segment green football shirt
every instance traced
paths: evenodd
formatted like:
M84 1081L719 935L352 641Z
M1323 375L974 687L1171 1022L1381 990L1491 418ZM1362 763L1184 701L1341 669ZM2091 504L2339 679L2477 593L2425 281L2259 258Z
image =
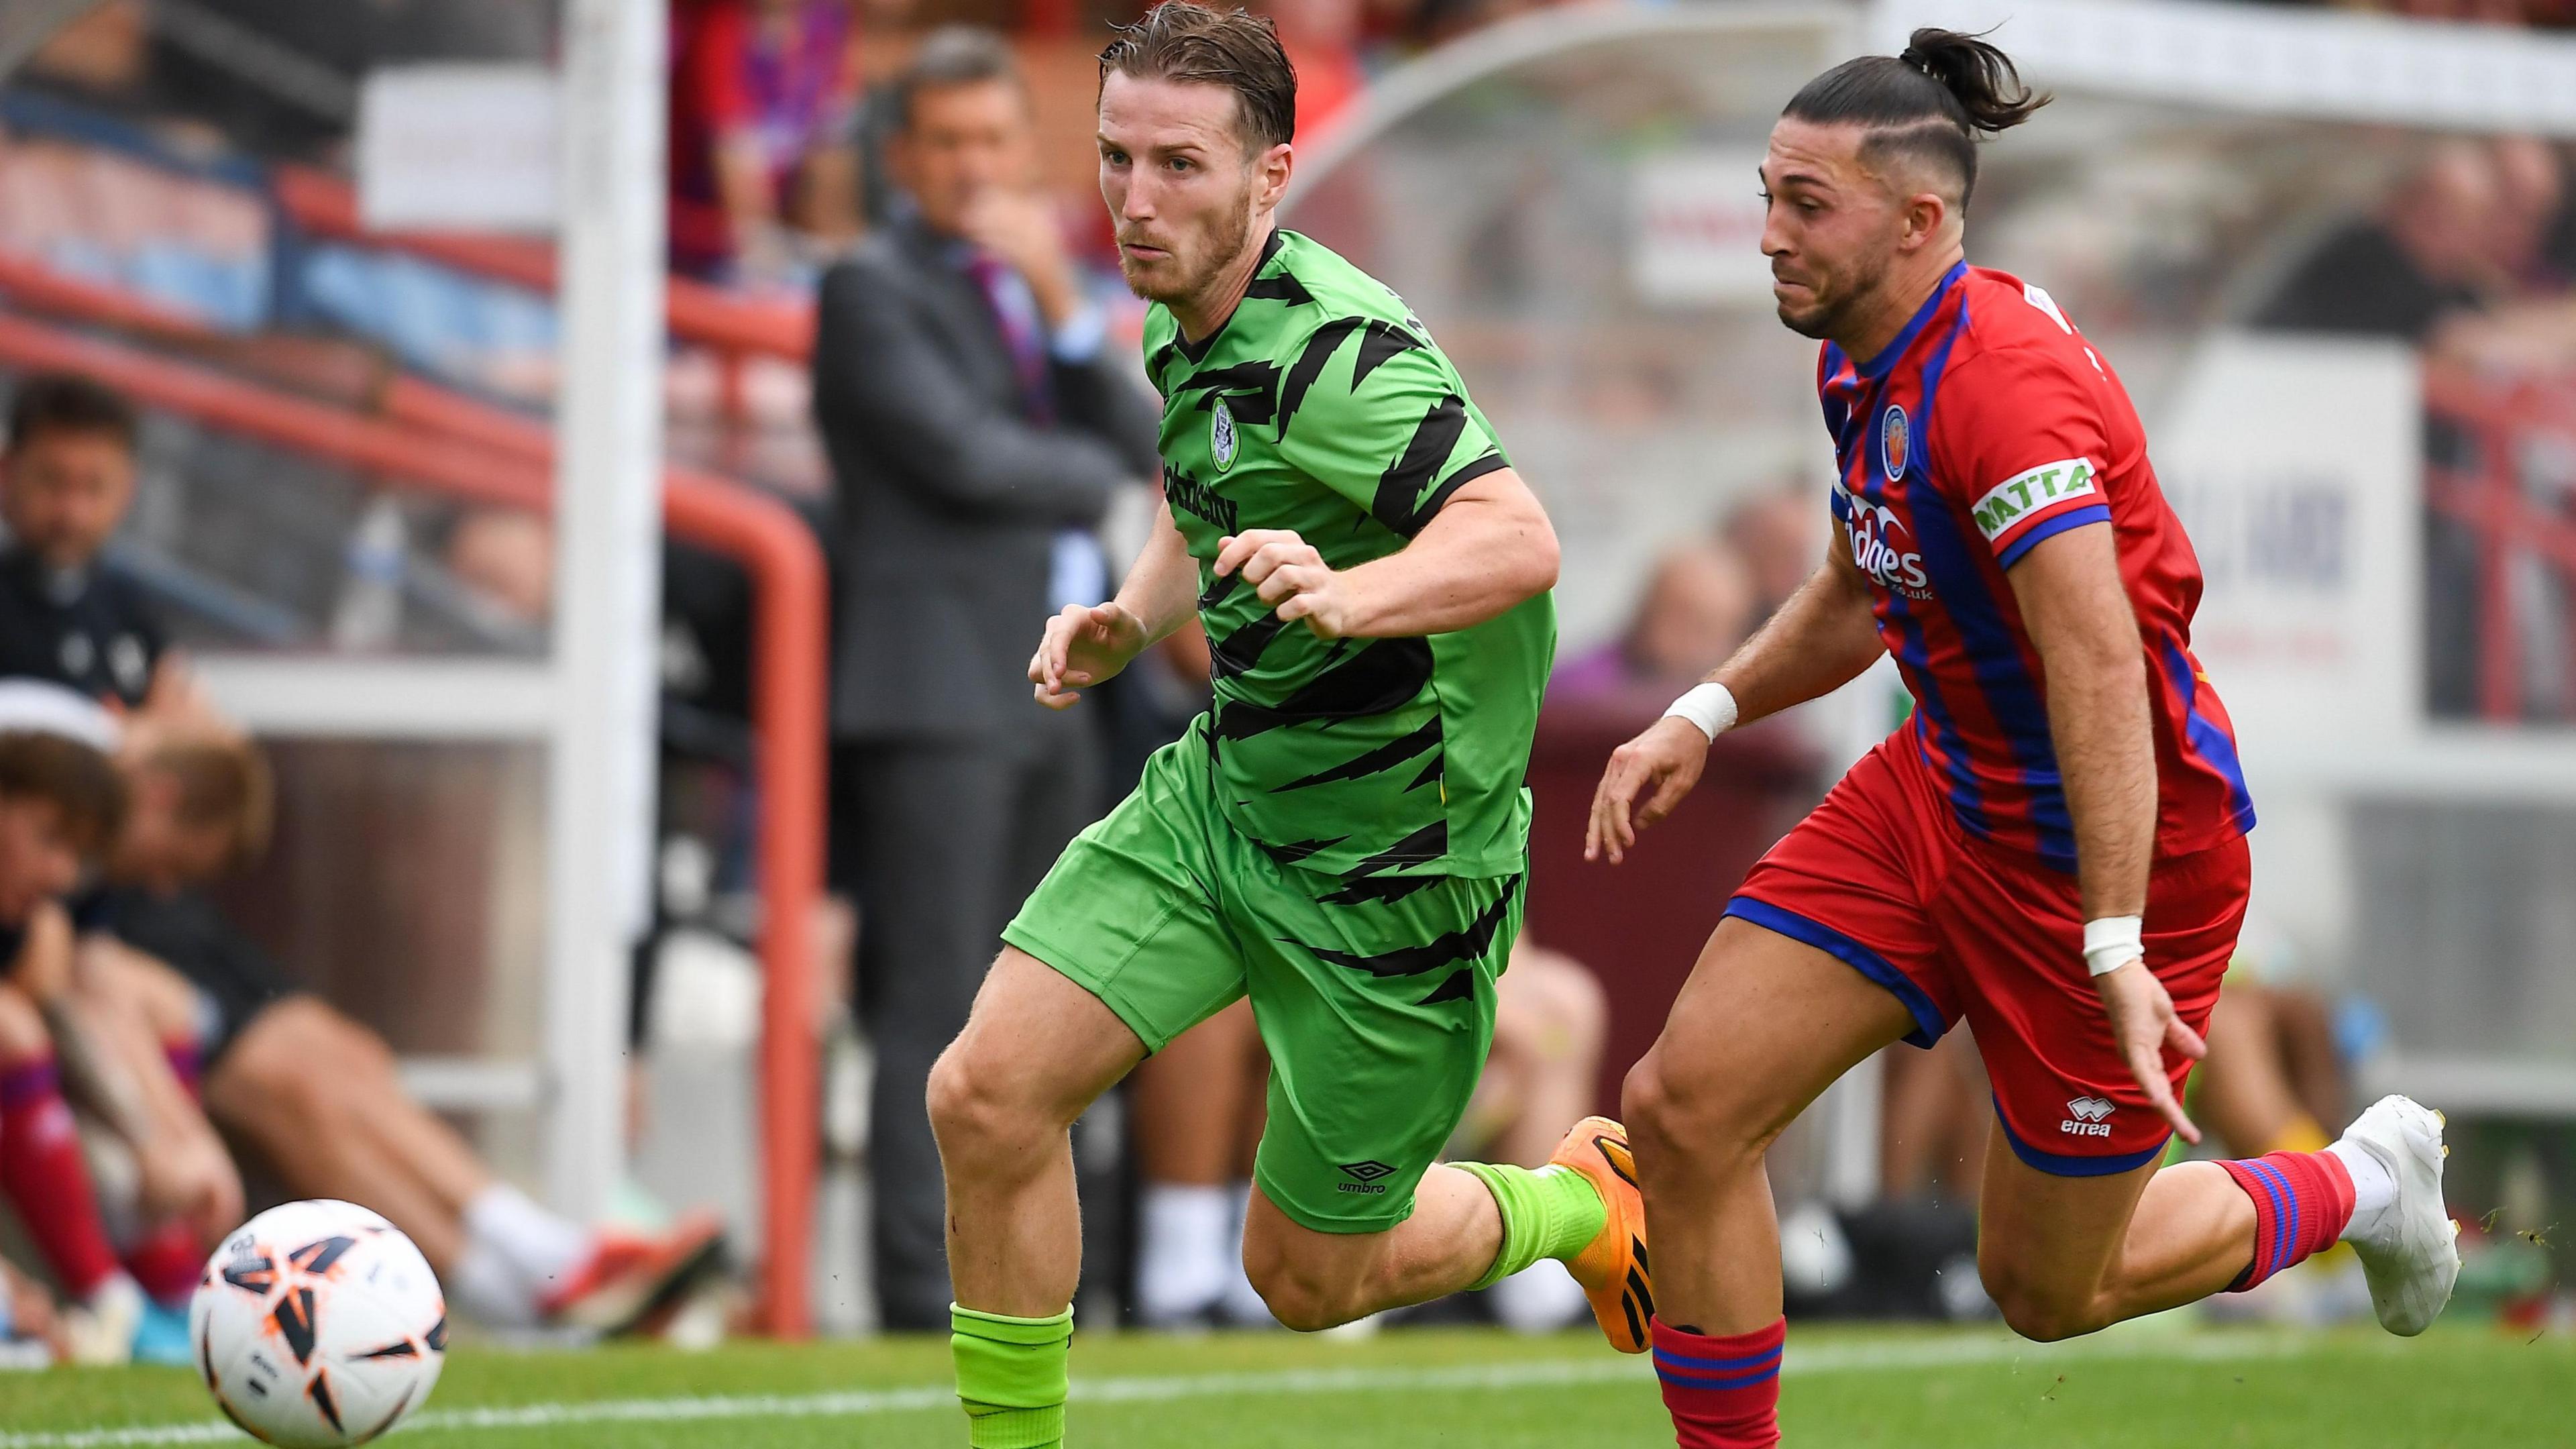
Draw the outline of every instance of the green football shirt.
M1223 812L1237 829L1278 856L1316 870L1364 878L1410 875L1500 876L1523 870L1530 810L1523 777L1556 635L1553 596L1543 593L1469 629L1421 638L1322 640L1302 623L1284 624L1237 575L1218 580L1211 569L1222 539L1252 529L1292 529L1338 571L1400 551L1463 484L1506 466L1505 456L1455 370L1399 297L1326 248L1294 232L1274 232L1245 298L1218 332L1190 346L1164 306L1150 309L1143 337L1149 375L1165 402L1160 444L1166 500L1200 568L1200 616L1212 648L1214 702L1204 730Z

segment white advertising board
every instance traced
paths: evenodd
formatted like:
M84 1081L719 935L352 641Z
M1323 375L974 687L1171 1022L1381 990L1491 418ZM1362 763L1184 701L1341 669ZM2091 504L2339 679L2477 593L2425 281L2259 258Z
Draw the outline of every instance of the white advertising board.
M551 232L559 217L558 81L552 72L537 66L436 64L385 68L368 73L361 87L355 151L361 219L369 228L384 229Z
M2421 386L2413 354L2392 343L2224 334L2199 349L2162 424L2150 423L2151 458L2199 556L2207 587L2193 629L2195 650L2231 714L2248 764L2331 769L2333 761L2411 744L2422 726Z
M1769 300L1772 275L1760 242L1765 217L1757 173L1764 153L1751 147L1670 152L1640 159L1631 176L1635 223L1631 278L1641 298L1657 304L1720 305Z

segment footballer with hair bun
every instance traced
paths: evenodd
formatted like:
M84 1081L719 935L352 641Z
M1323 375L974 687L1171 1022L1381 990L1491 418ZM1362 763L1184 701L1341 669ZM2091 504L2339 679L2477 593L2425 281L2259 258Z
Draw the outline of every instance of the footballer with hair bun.
M2246 911L2253 816L2226 710L2189 648L2200 567L2151 467L2141 424L2115 372L2040 285L1965 262L1962 236L1981 144L2044 106L2003 52L1979 37L1927 27L1898 55L1848 60L1798 90L1774 127L1760 174L1778 315L1820 344L1817 384L1838 464L1829 557L1754 639L1612 758L1596 793L1585 851L1619 862L1695 785L1715 734L1830 692L1890 653L1918 708L1749 874L1700 956L1655 1048L1629 1073L1623 1101L1655 1245L1654 1362L1682 1449L1753 1449L1774 1444L1784 1331L1778 1234L1763 1163L1771 1139L1845 1069L1900 1039L1926 1048L1964 1017L1993 1080L1996 1117L1980 1201L1979 1272L2012 1329L2051 1341L2259 1283L2340 1240L2354 1244L2383 1327L2419 1334L2446 1303L2460 1262L2442 1200L2441 1115L2402 1097L2382 1099L2326 1150L2159 1167L2170 1136L2200 1139L2179 1103Z

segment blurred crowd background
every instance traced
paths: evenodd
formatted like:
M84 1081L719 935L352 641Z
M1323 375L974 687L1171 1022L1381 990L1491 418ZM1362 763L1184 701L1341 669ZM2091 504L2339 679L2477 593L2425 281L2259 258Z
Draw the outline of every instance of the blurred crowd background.
M119 939L191 983L210 1060L281 1008L311 1018L201 1094L252 1200L371 1183L449 1277L518 1266L460 1299L506 1329L667 1327L671 1316L591 1310L600 1281L719 1282L721 1224L740 1264L760 1254L752 1073L760 1013L756 572L678 525L664 549L655 928L635 946L630 1188L611 1229L548 1223L496 1183L536 1180L544 751L526 740L270 723L259 659L540 659L548 649L555 553L542 504L467 466L407 468L330 430L350 416L501 448L552 408L558 326L542 239L370 227L357 173L370 76L429 67L544 68L560 58L559 7L534 0L105 0L46 43L0 93L0 383L49 403L13 425L0 491L13 608L0 608L0 669L117 697L132 719L116 759L140 782L174 731L222 759L221 841L151 875L160 904ZM2129 379L2212 580L2202 651L2236 714L2264 809L2255 911L2196 1106L2230 1153L2315 1145L2382 1087L2408 1083L2464 1128L2453 1205L2479 1226L2469 1297L2516 1322L2573 1316L2548 1228L2576 1185L2576 814L2576 453L2576 155L2550 137L2220 111L2076 93L1985 162L1969 255L2042 282ZM1185 631L1068 717L1040 716L1017 680L1046 613L1110 593L1154 506L1154 417L1092 172L1093 54L1135 6L1092 0L671 0L667 451L674 463L793 512L831 567L829 897L814 934L825 1086L816 1309L834 1331L945 1324L936 1171L919 1094L1021 892L1205 699L1207 643ZM1721 743L1707 786L1626 874L1581 866L1576 822L1606 752L1743 641L1823 556L1829 457L1813 413L1811 348L1771 319L1750 170L1770 113L1845 32L1689 27L1690 3L1550 9L1534 0L1263 0L1300 72L1300 184L1287 218L1402 290L1457 361L1564 535L1563 636L1531 778L1539 809L1529 934L1506 979L1494 1064L1459 1147L1535 1163L1571 1117L1611 1104L1736 877L1907 704L1887 678ZM1978 1317L1972 1221L1988 1098L1965 1033L1871 1066L1781 1147L1795 1307L1857 1315ZM1090 1304L1151 1324L1266 1324L1232 1258L1266 1067L1241 1007L1179 1042L1081 1127ZM25 533L30 450L48 437L98 442L115 505L55 548ZM1503 23L1565 29L1379 110L1389 75ZM1551 1328L1583 1312L1570 1283L1537 1278L1425 1312ZM2576 27L2565 0L2414 0L2344 7L2484 26ZM2329 1261L2237 1311L2324 1320L2365 1310L2350 1264ZM373 1084L358 1111L270 1058L314 1045ZM103 1198L167 1206L167 1183L101 1171ZM22 1236L15 1258L77 1305L86 1289ZM291 1144L312 1136L366 1145L302 1162Z

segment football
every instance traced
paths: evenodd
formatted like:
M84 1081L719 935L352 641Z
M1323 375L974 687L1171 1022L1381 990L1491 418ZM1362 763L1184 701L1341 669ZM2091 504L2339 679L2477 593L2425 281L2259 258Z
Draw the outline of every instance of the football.
M314 1449L364 1443L387 1431L428 1398L443 1365L447 1335L443 1292L415 1243L382 1217L350 1202L316 1200L289 1203L261 1214L227 1237L210 1258L190 1307L190 1340L197 1368L224 1413L251 1436L286 1449Z

